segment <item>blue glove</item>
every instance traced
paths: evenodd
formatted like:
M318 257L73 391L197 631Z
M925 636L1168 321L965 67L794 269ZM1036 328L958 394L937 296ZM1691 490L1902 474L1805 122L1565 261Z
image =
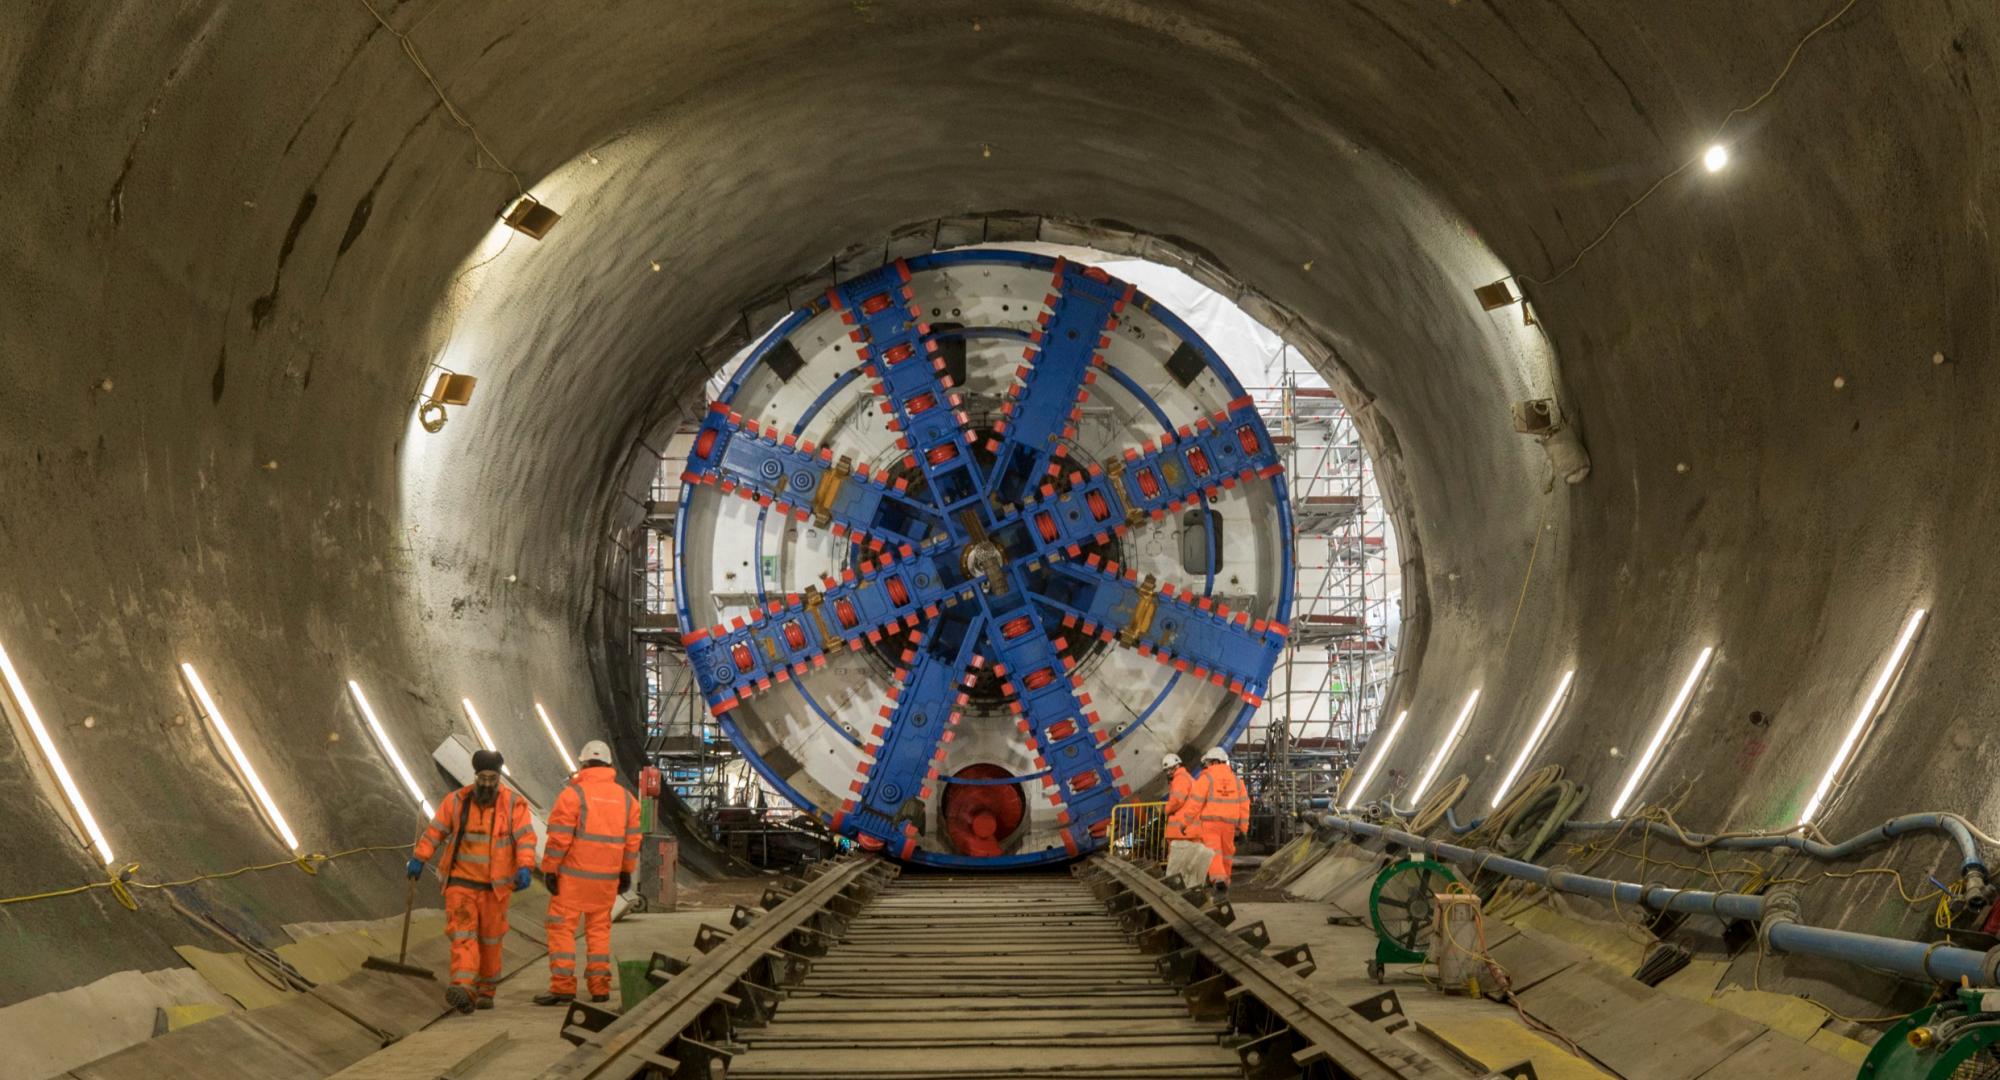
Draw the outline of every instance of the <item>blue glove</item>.
M531 869L526 867L517 868L514 879L514 889L519 890L525 890L529 887L531 880Z
M408 862L406 868L407 875L411 880L415 880L421 877L425 864L423 860L416 858L411 858Z

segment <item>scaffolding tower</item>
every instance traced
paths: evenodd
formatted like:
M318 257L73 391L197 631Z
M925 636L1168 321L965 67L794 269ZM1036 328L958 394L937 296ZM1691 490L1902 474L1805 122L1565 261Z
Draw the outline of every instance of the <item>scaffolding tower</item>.
M1277 843L1310 799L1332 795L1343 772L1354 763L1381 718L1392 672L1396 586L1392 566L1389 526L1376 475L1354 419L1336 393L1290 349L1284 349L1279 385L1251 390L1285 458L1294 525L1295 568L1291 644L1273 681L1274 689L1249 739L1247 765L1260 822L1270 822L1268 838Z
M709 822L725 805L724 770L738 755L716 719L705 706L683 647L676 600L674 539L682 472L694 430L690 427L671 438L649 491L640 549L632 567L639 580L631 591L636 609L631 621L644 684L647 759L661 770L663 781L697 817Z

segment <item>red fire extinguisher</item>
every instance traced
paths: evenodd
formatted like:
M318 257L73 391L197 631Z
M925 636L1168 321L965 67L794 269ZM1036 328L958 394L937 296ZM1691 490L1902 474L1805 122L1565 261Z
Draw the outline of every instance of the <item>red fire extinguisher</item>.
M649 797L658 797L662 790L662 772L657 766L646 766L639 771L638 777L640 794Z

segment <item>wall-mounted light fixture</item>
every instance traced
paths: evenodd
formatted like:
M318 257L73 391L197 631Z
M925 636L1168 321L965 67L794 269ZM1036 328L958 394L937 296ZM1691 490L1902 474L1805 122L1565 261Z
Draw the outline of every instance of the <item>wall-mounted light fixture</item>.
M348 679L347 685L352 697L383 753L427 818L434 814L433 807L425 797L417 781L400 757L357 682Z
M1374 777L1404 726L1409 712L1403 709L1398 715L1386 733L1380 739L1370 763L1349 790L1344 808L1351 809L1358 805L1362 793Z
M1730 154L1728 148L1719 142L1711 145L1703 152L1702 161L1705 170L1711 173L1719 172L1727 166L1730 160Z
M462 698L462 707L472 725L481 744L485 749L497 751L498 749L475 707L469 698ZM511 778L511 770L503 763L501 771Z
M541 703L538 701L534 703L534 708L552 744L565 764L569 772L573 774L577 771L577 764L568 752L549 715Z
M448 418L445 406L468 406L478 380L474 376L440 369L440 373L434 387L428 396L422 398L418 414L419 422L428 433L436 433L444 427Z
M1458 742L1474 710L1481 692L1478 688L1471 693L1444 739L1437 748L1423 775L1410 795L1410 805L1417 805Z
M1925 609L1919 608L1912 612L1886 661L1821 780L1798 820L1799 825L1808 825L1824 805L1833 787L1843 772L1876 718L1881 714L1888 692L1903 671L1911 644L1926 614Z
M4 648L0 648L0 679L4 684L13 711L30 734L26 744L38 750L42 762L64 798L72 827L80 840L95 848L99 857L107 866L114 860L112 851L50 735L23 682Z
M1564 701L1576 672L1573 668L1565 673L1543 712L1532 729L1500 785L1492 795L1490 806L1497 809L1508 794L1542 740Z
M1611 818L1618 818L1646 776L1672 730L1682 715L1712 656L1713 646L1703 648L1668 710L1662 718L1641 756L1635 761L1619 794L1611 809Z
M525 192L502 212L501 219L507 226L535 240L543 239L560 219L562 215Z
M296 854L301 846L291 828L195 669L190 663L183 662L180 666L181 673L202 717L221 740L240 782L254 797L268 824L283 841L289 850Z

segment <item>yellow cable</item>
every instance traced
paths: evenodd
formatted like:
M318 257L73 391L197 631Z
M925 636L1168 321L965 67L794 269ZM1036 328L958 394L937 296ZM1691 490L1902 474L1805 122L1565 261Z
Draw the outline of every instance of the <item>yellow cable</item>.
M331 854L305 853L286 860L241 867L229 871L201 874L179 880L163 882L145 882L131 879L139 864L128 864L104 881L91 882L69 888L0 899L0 906L74 895L100 889L108 889L121 905L130 910L138 910L132 889L156 890L183 887L205 881L230 879L248 873L295 866L311 875L317 875L319 864L360 853L410 850L414 844L357 846Z

